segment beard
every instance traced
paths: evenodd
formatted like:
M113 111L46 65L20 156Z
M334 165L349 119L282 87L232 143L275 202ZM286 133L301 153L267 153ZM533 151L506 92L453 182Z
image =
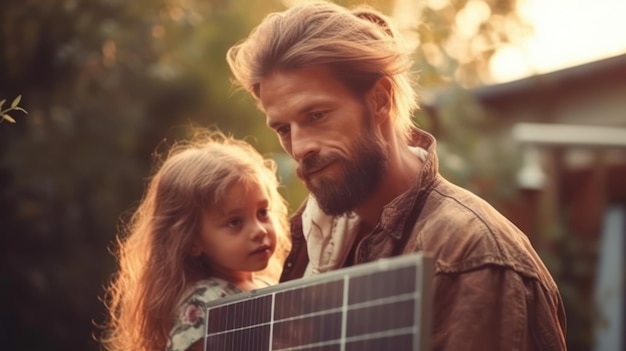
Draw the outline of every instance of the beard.
M365 125L364 132L356 138L350 147L353 153L349 159L341 155L334 153L327 154L323 156L317 154L303 160L298 168L298 175L304 182L317 201L322 211L328 215L343 215L353 210L370 196L377 188L386 169L388 159L386 151L381 143L377 142L377 136L373 133L373 126ZM308 173L332 163L337 163L343 166L338 179L319 175L314 179L309 179Z

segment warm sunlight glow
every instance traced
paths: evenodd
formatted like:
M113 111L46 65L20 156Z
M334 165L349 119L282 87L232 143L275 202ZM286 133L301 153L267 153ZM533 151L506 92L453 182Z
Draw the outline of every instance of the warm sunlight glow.
M626 22L623 18L626 13L626 0L519 0L518 12L535 28L533 34L527 39L512 46L506 46L497 51L489 64L495 82L503 82L574 66L617 55L626 53Z
M530 34L522 33L513 23L512 19L501 16L491 16L491 8L482 0L470 0L457 14L452 25L460 29L452 34L445 47L447 53L462 63L476 55L480 55L494 45L484 38L480 39L476 36L480 25L488 18L495 27L510 27L509 33L512 43L499 47L489 62L491 80L485 83L500 83L570 67L626 53L626 22L623 18L626 13L626 0L518 0L517 8L520 17L533 28ZM450 0L394 0L393 13L391 14L410 46L415 47L422 44L416 34L416 21L425 6L437 11L450 5ZM435 65L443 61L443 54L439 48L426 47L424 51L428 62ZM282 0L286 5L290 6L306 0Z
M462 28L463 30L459 32L460 36L469 39L478 34L480 25L490 17L491 13L491 9L484 1L474 0L470 0L457 14L455 19L457 28Z

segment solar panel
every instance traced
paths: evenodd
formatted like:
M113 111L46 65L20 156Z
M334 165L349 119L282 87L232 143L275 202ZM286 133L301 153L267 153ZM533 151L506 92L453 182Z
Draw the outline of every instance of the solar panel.
M207 312L205 351L378 351L383 350L407 351L429 350L431 316L430 309L431 302L430 279L432 272L432 258L419 253L382 259L377 261L341 269L307 278L303 278L209 302Z

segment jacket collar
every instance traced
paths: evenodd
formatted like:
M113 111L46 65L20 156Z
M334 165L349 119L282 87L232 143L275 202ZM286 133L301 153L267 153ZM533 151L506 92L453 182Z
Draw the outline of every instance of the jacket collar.
M431 134L416 128L412 132L410 143L410 147L415 154L423 160L423 166L415 184L405 192L397 197L384 207L381 214L380 223L380 228L390 236L397 240L401 239L408 218L418 198L418 195L434 181L438 172L438 161L436 151L436 140Z

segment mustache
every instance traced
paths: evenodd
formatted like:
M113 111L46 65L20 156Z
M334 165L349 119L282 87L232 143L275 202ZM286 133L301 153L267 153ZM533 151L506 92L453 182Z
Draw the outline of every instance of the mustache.
M302 160L299 164L296 170L297 175L300 179L304 179L310 175L310 174L314 173L323 168L327 165L342 158L338 155L333 153L322 156L318 154L310 156Z

